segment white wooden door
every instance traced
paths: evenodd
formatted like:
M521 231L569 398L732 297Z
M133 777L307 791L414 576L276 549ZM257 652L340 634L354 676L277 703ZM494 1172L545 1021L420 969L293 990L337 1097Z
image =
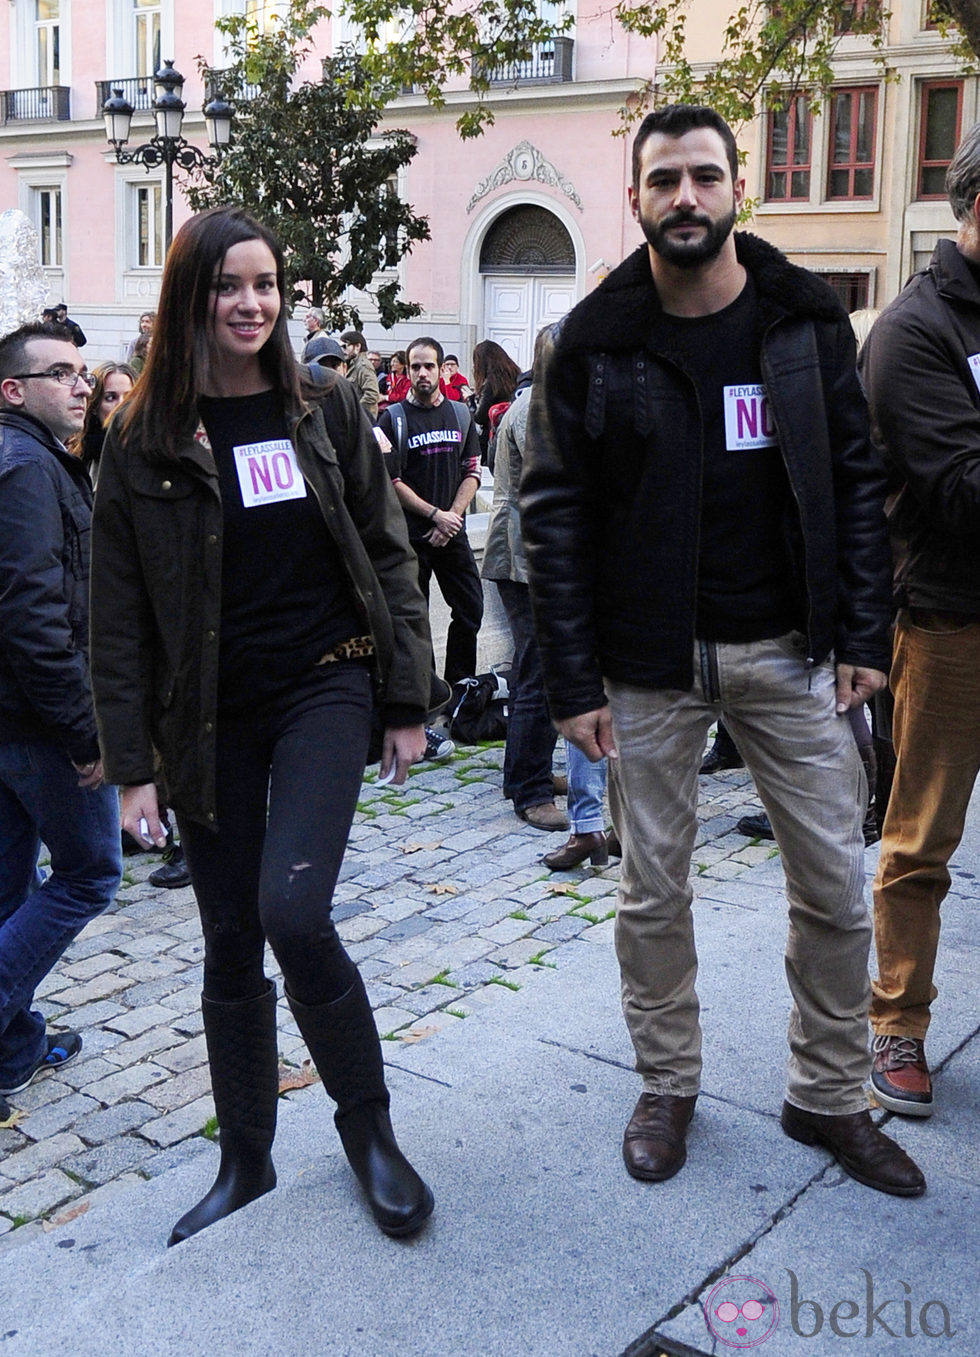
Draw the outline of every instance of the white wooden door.
M484 324L481 338L494 340L503 347L523 371L531 367L535 337L541 328L560 319L575 303L575 279L563 276L489 275L484 278Z

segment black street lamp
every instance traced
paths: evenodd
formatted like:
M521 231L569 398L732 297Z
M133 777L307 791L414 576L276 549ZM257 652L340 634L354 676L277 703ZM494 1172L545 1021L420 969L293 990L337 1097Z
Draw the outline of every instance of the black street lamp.
M175 164L186 170L202 167L220 160L230 141L233 107L216 94L203 109L209 142L215 155L209 157L182 137L182 126L185 104L181 98L184 78L174 67L173 60L167 60L154 77L155 97L152 104L157 133L149 142L130 151L124 149L129 137L134 108L124 96L121 88L113 88L111 97L104 102L103 109L107 139L114 148L118 164L138 163L149 169L163 165L165 169L165 252L169 250L173 233L173 168Z

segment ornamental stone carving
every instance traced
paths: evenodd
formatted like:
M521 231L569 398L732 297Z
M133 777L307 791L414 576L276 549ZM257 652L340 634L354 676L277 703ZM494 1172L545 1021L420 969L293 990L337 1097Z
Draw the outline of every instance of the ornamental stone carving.
M467 205L467 213L471 212L478 202L496 189L513 182L534 182L558 188L581 212L585 209L573 185L542 153L528 141L523 141L512 149L487 177L479 183Z

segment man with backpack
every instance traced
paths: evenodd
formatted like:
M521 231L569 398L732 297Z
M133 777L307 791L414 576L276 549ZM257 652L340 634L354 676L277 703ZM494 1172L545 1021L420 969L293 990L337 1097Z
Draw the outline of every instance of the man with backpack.
M385 457L397 496L406 515L410 539L419 559L419 582L427 598L433 573L451 613L444 670L445 679L451 684L476 672L477 638L483 615L483 592L478 570L465 530L465 513L480 483L479 438L466 405L445 399L438 386L443 354L442 346L433 338L421 337L408 346L407 357L411 388L407 399L389 406L380 416L379 427L392 445Z

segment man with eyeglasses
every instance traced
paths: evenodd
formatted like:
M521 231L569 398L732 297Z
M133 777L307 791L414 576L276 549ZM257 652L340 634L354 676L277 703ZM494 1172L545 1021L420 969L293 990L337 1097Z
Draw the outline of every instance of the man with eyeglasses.
M86 470L64 445L82 426L91 383L78 352L57 323L26 324L0 340L0 1121L5 1115L4 1096L22 1092L39 1073L64 1065L81 1051L81 1037L73 1031L47 1032L42 1014L31 1009L35 989L83 927L110 904L122 875L117 792L104 784L88 671L88 584L92 491ZM42 842L51 856L46 879L37 866Z

